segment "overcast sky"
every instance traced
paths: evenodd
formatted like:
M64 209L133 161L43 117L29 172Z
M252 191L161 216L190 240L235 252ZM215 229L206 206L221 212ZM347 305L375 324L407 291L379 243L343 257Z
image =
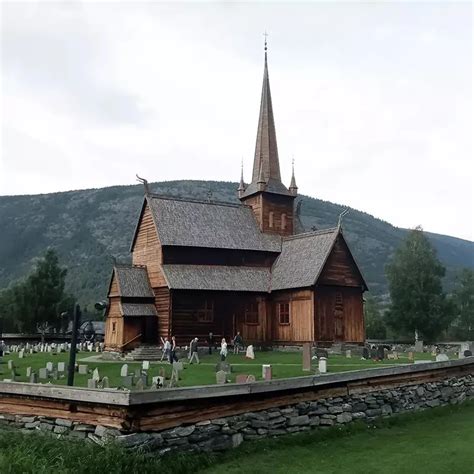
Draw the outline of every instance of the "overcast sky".
M296 179L301 193L360 209L404 228L421 224L427 230L474 240L472 117L472 6L468 3L387 3L239 4L219 3L183 4L87 2L23 2L2 5L2 132L0 174L0 195L40 193L135 183L135 172L152 181L186 179L238 180L243 157L246 181L251 174L263 70L263 30L269 31L269 68L283 182L289 184L292 156L296 164Z

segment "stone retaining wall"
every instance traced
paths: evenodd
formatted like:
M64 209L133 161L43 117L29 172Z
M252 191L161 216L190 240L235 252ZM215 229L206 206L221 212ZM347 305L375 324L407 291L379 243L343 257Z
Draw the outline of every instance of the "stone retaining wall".
M158 432L126 432L98 425L84 424L64 419L35 416L0 414L0 423L26 431L37 430L51 433L59 438L70 438L83 439L100 444L113 440L127 448L142 448L162 454L175 449L191 451L207 451L222 450L238 446L245 440L252 440L311 430L317 427L327 427L359 420L371 421L378 418L445 405L461 403L469 399L474 399L474 378L471 374L460 377L452 377L445 380L405 386L307 402L302 402L278 408L245 413L229 417L207 420Z

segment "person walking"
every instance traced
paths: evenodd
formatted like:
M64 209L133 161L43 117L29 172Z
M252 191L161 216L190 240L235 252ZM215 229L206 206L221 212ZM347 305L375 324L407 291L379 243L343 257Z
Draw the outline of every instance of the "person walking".
M191 341L190 346L190 356L189 363L192 364L195 358L198 365L200 363L198 353L198 338L196 337Z
M169 360L170 364L173 364L173 362L177 362L178 360L177 356L176 355L176 350L177 346L175 336L172 336L171 347L169 354Z
M209 355L212 355L212 349L214 345L214 337L212 332L210 332L207 338L208 347L209 353Z
M238 331L233 340L233 344L234 354L238 354L241 348L243 349L243 340L241 335Z
M161 338L161 339L163 346L163 351L162 353L161 360L162 362L165 357L168 361L169 359L169 354L171 347L171 345L167 337L165 339Z
M222 338L220 351L221 361L225 362L227 355L228 351L227 348L227 344L225 338Z

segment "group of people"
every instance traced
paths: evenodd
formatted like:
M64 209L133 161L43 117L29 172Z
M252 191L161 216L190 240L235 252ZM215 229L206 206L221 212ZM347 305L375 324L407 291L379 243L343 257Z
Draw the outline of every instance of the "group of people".
M172 336L170 342L168 338L161 338L163 346L163 352L162 359L167 358L170 364L179 360L176 354L177 345L175 336ZM198 351L198 343L199 339L196 337L190 341L189 348L188 358L191 365L195 360L198 365L200 363ZM235 355L244 348L243 339L239 331L233 339L233 349ZM228 345L225 338L222 338L219 352L221 361L225 361L228 354ZM210 355L212 355L212 350L216 348L216 345L213 334L211 331L207 337L208 350Z

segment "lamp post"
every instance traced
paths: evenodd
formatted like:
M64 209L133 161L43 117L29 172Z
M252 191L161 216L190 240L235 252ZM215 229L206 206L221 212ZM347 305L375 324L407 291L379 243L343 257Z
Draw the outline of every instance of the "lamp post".
M72 327L71 344L69 360L67 386L73 386L74 384L75 363L76 359L77 334L81 313L79 304L76 304L74 308L73 322Z

